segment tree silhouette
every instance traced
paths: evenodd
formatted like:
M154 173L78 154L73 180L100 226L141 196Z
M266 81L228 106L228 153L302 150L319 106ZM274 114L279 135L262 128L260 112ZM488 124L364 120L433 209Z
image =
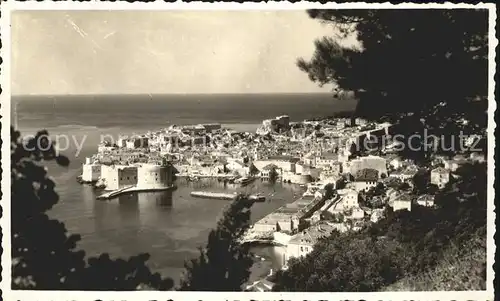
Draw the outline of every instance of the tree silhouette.
M336 181L335 185L335 189L344 189L346 186L346 179L343 177L342 177Z
M401 114L412 112L417 113L429 110L436 110L435 106L444 102L448 112L452 111L468 115L473 112L465 110L472 100L480 99L480 103L485 104L487 92L488 38L488 23L487 10L458 9L454 10L433 10L412 9L408 10L308 10L309 17L334 25L341 32L342 38L356 31L361 45L361 49L342 46L332 38L326 37L315 42L316 50L311 60L299 59L298 66L307 73L312 80L321 84L336 84L339 95L348 91L353 91L358 99L357 115L374 118L387 115L397 120ZM474 113L484 113L480 105Z
M326 200L330 199L335 196L336 192L335 187L335 185L331 183L330 183L326 185L325 184L324 190L325 188L325 191L323 199Z
M243 284L247 281L250 274L249 270L253 263L248 244L239 244L239 240L249 227L250 209L253 203L246 197L240 195L230 205L224 214L223 218L218 222L216 229L210 232L208 241L205 248L200 248L200 253L198 258L185 263L186 271L180 285L179 290L188 291L241 291Z
M341 45L336 38L325 37L315 42L315 52L310 60L298 59L297 66L306 72L311 80L321 85L334 84L334 97L340 98L348 91L353 92L358 100L354 115L371 120L383 119L396 124L406 119L405 123L394 127L393 131L405 135L420 134L422 138L425 130L443 139L443 144L451 150L437 149L445 153L454 153L459 146L457 136L461 130L465 133L483 133L487 125L488 47L488 12L484 9L424 10L420 9L392 10L308 10L309 17L332 25L341 32L339 38L344 38L355 32L361 45L357 48ZM419 162L426 162L430 151L422 148L425 141L414 139L414 149L404 148L403 156L411 158ZM408 139L404 139L404 144L409 143Z
M257 175L259 172L259 171L255 166L253 163L251 163L249 169L249 174L253 176Z
M279 176L276 166L273 166L270 171L269 174L269 181L274 184L278 180Z
M172 280L163 278L158 274L153 274L146 265L149 255L143 254L126 259L110 259L108 254L86 260L84 251L75 251L76 245L80 239L80 235L69 235L63 223L49 218L46 213L53 206L58 202L58 196L54 190L55 184L48 175L46 169L39 163L54 160L60 165L65 166L69 165L69 160L57 154L53 143L49 140L47 131L40 131L32 139L22 139L19 132L11 128L11 189L12 289L69 290L135 290L141 288L168 290L173 286Z
M421 169L413 176L412 181L414 185L413 191L417 194L423 194L427 193L433 189L430 182L430 174L429 170Z

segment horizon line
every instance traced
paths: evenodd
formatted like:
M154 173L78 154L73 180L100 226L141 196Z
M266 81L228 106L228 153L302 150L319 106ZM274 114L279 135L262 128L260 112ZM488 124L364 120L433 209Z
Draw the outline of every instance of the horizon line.
M33 97L44 96L48 97L73 96L149 96L155 96L178 95L186 96L191 95L253 95L268 95L272 94L277 95L282 95L305 94L330 94L333 92L255 92L245 93L229 92L207 93L193 93L175 92L173 93L105 93L71 94L11 94L11 97Z

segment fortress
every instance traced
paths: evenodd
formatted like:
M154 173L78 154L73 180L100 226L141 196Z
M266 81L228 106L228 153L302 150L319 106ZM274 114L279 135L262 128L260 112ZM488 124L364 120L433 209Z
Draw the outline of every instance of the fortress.
M83 165L82 180L85 182L95 182L99 181L104 184L107 190L115 190L133 186L138 189L143 190L148 190L165 189L173 186L173 177L174 169L172 165L168 164L163 165L147 163L139 163L131 165L103 165L97 162L92 162L88 157Z

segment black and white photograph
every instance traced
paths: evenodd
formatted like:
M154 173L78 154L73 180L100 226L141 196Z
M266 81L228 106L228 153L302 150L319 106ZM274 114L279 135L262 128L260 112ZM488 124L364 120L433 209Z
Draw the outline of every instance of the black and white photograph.
M399 299L415 296L437 300L458 299L493 300L495 215L494 211L495 81L496 13L494 4L462 5L313 5L250 3L234 6L219 4L73 3L6 3L1 15L2 231L2 289L5 300L278 300L325 300L342 293L345 299ZM10 138L10 179L8 175L8 142Z

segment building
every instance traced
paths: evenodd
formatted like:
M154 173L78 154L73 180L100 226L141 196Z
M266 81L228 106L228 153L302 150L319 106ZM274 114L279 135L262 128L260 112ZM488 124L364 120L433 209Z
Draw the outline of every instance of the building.
M257 129L256 133L259 135L264 135L266 134L275 132L279 132L290 129L290 120L289 116L285 115L281 116L279 116L273 119L269 119L263 120L262 125Z
M295 173L296 169L296 164L298 161L298 159L287 156L271 156L271 157L261 160L257 160L253 161L254 166L260 171L261 169L269 164L273 164L275 165L284 172L291 172Z
M383 150L383 152L388 154L395 153L396 153L404 149L405 146L403 142L399 141L393 141L387 145Z
M443 163L445 169L452 171L452 172L457 170L459 166L459 163L454 160L444 160Z
M210 133L214 131L222 129L221 124L215 123L211 123L209 124L204 124L202 125L207 133Z
M354 207L351 209L347 212L351 214L346 215L346 218L351 219L363 219L365 215L365 213L363 209L358 206L359 207Z
M373 169L361 169L363 170L359 170L355 178L354 185L356 191L367 191L371 188L375 187L377 185L378 181L378 171Z
M311 175L307 174L297 174L290 172L283 172L281 177L283 182L285 182L304 185L309 183L313 180L312 179Z
M296 170L296 163L300 161L300 159L292 156L282 155L280 156L268 156L268 160L269 160L285 171L295 172Z
M384 158L377 156L373 156L372 155L365 157L361 158L363 161L363 168L368 169L373 169L378 171L378 175L380 178L383 174L387 175L387 170L386 161Z
M440 189L444 188L446 184L450 181L450 174L449 170L446 169L441 167L437 167L439 168L436 168L431 171L430 182L435 185Z
M160 189L172 186L173 182L173 171L174 169L172 165L140 164L137 169L137 187L141 189Z
M349 150L344 149L340 149L342 150L339 150L338 155L339 155L338 160L342 165L342 172L345 173L349 173L349 170L343 168L348 168L351 166L347 163L349 160L349 158L351 154Z
M327 212L328 208L329 208L334 204L339 201L340 197L339 195L335 195L329 199L327 199L321 208L315 212L313 214L311 218L311 222L317 221L321 220L324 213Z
M343 172L342 167L342 163L338 162L337 162L333 163L333 164L328 167L330 167L330 171L331 171L339 175Z
M388 188L386 191L386 199L388 202L392 202L400 193L399 191L393 188Z
M295 165L295 173L300 174L310 174L310 167L306 165L302 162L297 162Z
M390 166L394 169L398 169L403 168L404 164L404 162L401 158L397 157L391 157L388 163L389 167Z
M315 163L317 167L329 167L337 163L339 158L337 153L332 152L325 152L316 157Z
M101 164L96 163L92 162L91 158L86 158L86 162L83 164L82 169L82 180L85 182L94 182L98 180L101 176Z
M289 129L290 125L290 117L287 115L283 115L275 118L278 131L282 130L286 130Z
M314 224L322 220L322 213L321 211L318 211L314 212L312 216L310 217L310 221L313 225Z
M185 142L187 145L194 146L201 145L205 145L207 142L208 141L206 136L195 136Z
M375 223L379 221L380 219L384 218L384 209L373 209L371 213L370 220L370 221Z
M360 118L356 118L355 120L355 124L359 126L363 126L367 124L368 123L367 120Z
M403 210L411 211L411 207L412 203L411 197L408 194L404 193L399 195L392 201L392 207L394 211Z
M137 176L138 178L137 170L137 166L119 165L102 165L101 170L101 177L106 185L106 190L114 190L137 185Z
M262 279L255 281L251 284L246 286L246 289L244 290L251 292L271 292L275 284L275 283L272 282L266 279Z
M350 189L342 189L337 191L339 198L326 210L334 215L341 214L349 218L360 218L364 217L364 211L360 208L358 200L358 192L354 190Z
M117 141L117 143L116 143L119 148L124 148L126 147L126 143L127 139L126 137L120 137Z
M324 204L324 199L312 196L305 196L293 202L279 208L277 210L258 221L253 226L253 231L259 233L279 232L280 231L291 232L302 229L303 224L303 220L309 217Z
M171 154L174 149L175 145L169 142L170 143L163 143L160 145L159 152L162 154Z
M302 160L303 160L304 164L311 167L315 167L316 165L316 156L315 154L311 152L311 153L305 155Z
M265 180L269 180L271 178L271 174L273 171L274 170L277 174L278 172L278 167L275 165L271 163L261 168L260 173L260 178Z
M320 172L319 180L324 183L327 183L336 185L337 181L343 178L334 171L322 170Z
M435 197L436 196L432 195L425 194L420 196L417 199L417 204L421 206L430 207L434 207L435 201L434 203Z
M181 127L181 132L188 135L193 135L204 134L206 131L206 129L204 125L187 125Z
M404 182L414 179L412 178L418 173L418 169L415 165L411 165L406 168L402 170L393 172L392 171L389 175L389 177L392 177L400 179L403 183Z
M354 176L359 170L366 169L373 169L378 171L378 177L382 177L382 173L383 174L387 175L387 170L386 161L384 158L377 156L369 156L363 157L348 161L343 163L343 173L349 173Z
M480 163L484 163L486 161L485 156L484 154L478 153L471 153L469 158L470 158L471 161Z
M106 153L111 152L115 150L115 146L114 146L108 141L102 141L98 146L98 153Z
M312 251L315 244L322 238L330 236L334 230L338 229L331 224L327 222L320 222L293 236L290 240L287 245L285 257L285 262L292 258L298 258L304 256L308 254Z
M126 140L126 148L131 149L148 148L148 144L149 140L148 137L142 136L140 137L133 137Z
M226 167L233 172L234 172L240 175L241 176L248 176L249 174L250 168L243 162L239 160L232 158L227 158L227 163Z
M134 186L140 189L150 190L153 189L164 189L173 185L173 176L175 168L171 165L162 165L150 164L144 163L146 164L128 165L101 165L101 174L100 176L106 185L106 190L114 190Z
M258 221L253 225L253 230L256 232L265 233L269 232L286 231L291 232L297 227L292 220L292 214L282 213L276 212L270 214ZM294 209L293 209L288 211L298 212Z
M445 168L453 172L454 172L461 166L469 162L470 158L471 157L465 157L462 155L457 155L450 160L444 160L443 165L444 163L444 168Z

